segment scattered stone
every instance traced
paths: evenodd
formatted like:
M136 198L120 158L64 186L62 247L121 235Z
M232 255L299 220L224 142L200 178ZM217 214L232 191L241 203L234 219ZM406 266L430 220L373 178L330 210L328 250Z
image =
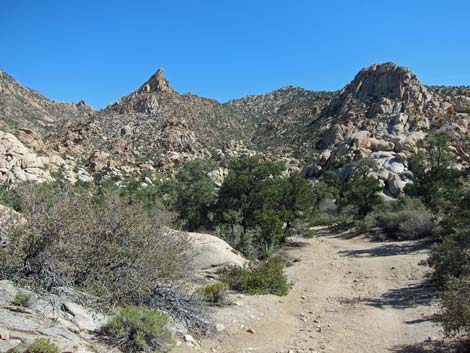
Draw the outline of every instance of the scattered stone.
M187 334L186 333L183 337L185 342L194 343L196 343L196 341L191 335Z
M254 329L250 328L245 331L251 334L255 334L256 333Z

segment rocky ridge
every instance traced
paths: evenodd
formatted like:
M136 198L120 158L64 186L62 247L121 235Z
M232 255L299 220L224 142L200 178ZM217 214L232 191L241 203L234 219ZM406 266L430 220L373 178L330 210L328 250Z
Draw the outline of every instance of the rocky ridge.
M467 136L470 119L470 109L466 109L468 97L460 95L455 96L443 95L445 91L426 87L406 68L390 63L386 63L361 70L351 83L335 96L312 124L323 130L317 145L317 152L311 162L302 170L305 175L312 178L317 178L339 161L345 164L365 158L374 159L378 167L376 171L371 171L371 175L377 177L382 183L389 195L398 196L403 190L410 177L406 161L409 156L424 147L426 136L431 131L448 131L455 136L460 137ZM350 169L344 168L340 171L343 177L347 177Z
M73 109L53 123L55 127L47 138L37 145L28 145L35 152L56 160L45 168L51 171L62 165L69 180L91 180L90 174L97 180L113 177L118 179L138 173L147 175L172 174L178 167L195 158L211 158L223 164L229 159L258 154L276 160L283 158L294 170L303 163L299 160L313 151L313 159L304 169L304 175L317 179L338 157L346 163L366 157L376 159L380 166L378 175L392 195L397 195L407 181L406 156L421 147L428 132L445 128L458 136L467 134L470 109L470 89L466 87L426 87L406 68L390 63L371 65L360 71L351 83L339 92L314 92L291 86L285 87L265 95L251 96L222 103L188 93L180 94L174 90L160 69L135 91L100 111L94 112L85 109L86 114L77 119ZM16 120L10 102L18 102L29 93L35 97L40 93L16 86L17 95L1 93L4 113L3 124ZM33 144L42 139L32 138L34 130L19 129L16 134ZM40 126L39 110L28 116L28 121ZM11 131L23 123L21 119L5 129ZM9 85L17 82L8 76ZM43 96L40 101L49 101Z
M82 100L77 103L67 103L52 101L41 94L22 85L5 72L0 70L0 130L8 132L13 132L19 128L30 128L42 134L46 134L61 121L69 119L76 119L86 117L94 114L94 110Z

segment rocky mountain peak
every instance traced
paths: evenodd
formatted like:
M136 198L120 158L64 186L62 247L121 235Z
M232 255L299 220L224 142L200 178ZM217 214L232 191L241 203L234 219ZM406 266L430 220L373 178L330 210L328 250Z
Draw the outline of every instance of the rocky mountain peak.
M368 101L371 99L377 99L386 98L394 100L407 100L428 94L427 89L408 68L399 66L393 63L390 62L382 64L375 64L367 68L362 69L356 76L352 82L346 87L345 92L352 95L353 98L363 101Z
M139 93L175 93L174 89L171 86L169 82L165 77L163 68L159 68L156 73L152 75L146 83L139 88Z
M440 99L431 91L426 88L408 68L399 66L393 63L390 62L381 64L375 64L361 70L349 84L342 90L338 94L322 112L321 117L325 118L330 117L341 120L349 119L356 117L360 118L364 117L373 118L379 116L389 116L401 113L408 113L412 110L416 113L422 113L426 110L437 108L440 104Z

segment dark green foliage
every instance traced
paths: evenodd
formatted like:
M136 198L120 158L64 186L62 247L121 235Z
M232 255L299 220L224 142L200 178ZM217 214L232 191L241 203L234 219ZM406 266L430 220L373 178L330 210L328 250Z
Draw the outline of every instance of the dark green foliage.
M216 223L220 232L225 232L224 238L233 246L248 256L267 257L281 244L289 233L293 222L300 219L309 220L314 210L314 197L313 188L306 179L297 174L287 177L281 176L282 165L270 162L264 162L255 157L251 158L243 158L230 162L229 172L220 189L216 206Z
M377 179L373 177L365 175L358 175L352 177L344 186L344 192L341 201L342 205L345 205L354 207L357 218L364 219L367 214L375 208L375 207L383 202L383 198L377 193L383 190Z
M320 201L328 199L332 200L333 199L338 199L340 195L340 191L343 185L340 178L338 174L328 169L322 176L319 182L315 183L315 195L318 202L316 203L320 203Z
M25 353L59 353L60 351L58 346L50 341L49 339L42 338L38 338L33 341L33 342L27 349Z
M174 208L178 213L183 221L185 226L188 230L193 231L203 228L211 228L211 214L217 199L216 187L213 181L208 175L209 172L215 169L214 163L206 160L196 160L188 163L183 168L178 174L174 183L175 193Z
M17 293L15 296L15 298L12 304L16 305L17 306L28 307L31 297L31 295L26 293Z
M207 285L200 291L204 301L209 303L212 305L222 305L227 303L227 291L228 287L225 283L218 282Z
M225 270L221 275L221 280L226 283L232 289L243 293L254 294L274 294L280 296L287 295L289 288L288 281L283 269L284 265L284 260L278 256L274 256L265 261L258 264L252 264L244 268L236 267L231 267Z
M461 278L454 278L448 281L446 290L443 296L441 305L442 307L442 312L438 319L441 323L447 336L456 336L461 335L467 338L470 337L470 276L467 275Z
M451 141L446 135L438 134L431 138L427 150L414 158L412 168L415 174L415 184L406 189L406 191L421 198L441 219L440 223L442 227L441 242L432 248L428 263L434 269L432 276L436 283L444 289L444 293L441 305L442 309L439 319L447 336L455 336L462 335L468 339L470 323L469 283L470 273L470 211L469 170L468 165L469 145L464 141L452 141L458 148L450 148ZM454 168L453 163L458 155L464 168Z
M139 352L152 353L169 351L173 343L172 335L168 328L168 324L169 316L163 313L135 306L129 306L122 309L120 313L114 318L101 330L101 334L110 342L118 345L121 350L130 353Z
M452 232L444 237L443 238L442 242L433 247L428 262L430 266L434 268L433 277L439 284L444 285L448 279L455 277L457 278L470 275L470 226L468 221L456 224Z
M340 170L330 170L324 173L314 187L314 204L318 211L315 216L314 223L318 225L350 221L352 217L361 220L378 205L382 203L383 199L378 193L383 190L379 182L376 178L369 176L370 172L376 170L376 164L375 160L364 159L341 166L343 176L339 177Z
M409 168L413 175L413 183L406 186L405 190L408 195L420 198L429 207L435 210L440 210L448 206L454 202L464 187L462 180L463 172L455 167L457 155L451 148L452 141L449 135L445 133L435 133L428 138L426 148L421 149L419 153L411 157L408 161Z
M21 211L21 203L19 198L15 190L11 189L6 185L0 185L0 204L7 206L17 211Z

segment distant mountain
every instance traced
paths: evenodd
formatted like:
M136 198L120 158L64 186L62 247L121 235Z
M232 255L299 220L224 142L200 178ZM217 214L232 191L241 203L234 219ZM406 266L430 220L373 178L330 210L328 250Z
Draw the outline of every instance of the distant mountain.
M446 129L458 134L467 134L470 116L470 89L466 87L428 87L422 84L409 69L390 63L373 65L360 71L346 87L337 92L316 92L288 86L267 94L250 96L223 103L189 93L181 94L175 91L160 69L135 91L97 112L82 102L76 104L55 102L21 85L5 73L0 74L0 130L14 131L19 127L28 127L49 135L42 144L70 163L69 173L72 180L71 170L82 168L82 173L89 172L99 178L137 173L171 173L179 166L194 158L209 158L220 161L223 166L226 160L238 157L259 154L272 159L289 159L292 165L301 165L306 155L313 155L312 161L303 170L310 177L318 177L339 158L345 162L371 156L384 163L388 160L402 159L422 145L422 141L429 131Z
M373 65L360 71L352 81L335 96L312 123L312 127L320 131L315 154L311 163L306 166L303 171L305 175L315 178L320 176L327 170L340 166L339 172L346 178L350 170L347 166L351 162L366 158L375 159L379 168L375 176L381 180L389 193L393 196L399 195L410 178L407 168L407 157L425 146L425 139L430 131L447 131L457 137L468 136L468 129L470 122L470 92L467 88L444 87L425 87L409 69L390 63Z
M333 93L308 91L295 87L286 87L265 95L252 96L224 103L190 94L180 94L174 90L160 69L146 82L134 92L120 99L97 113L85 123L76 123L70 121L56 132L53 139L56 143L56 148L72 153L91 153L95 150L103 150L118 160L133 164L149 162L158 168L167 169L193 158L212 158L220 160L256 153L268 153L276 155L299 156L313 148L308 127L309 122L317 116L333 95ZM80 129L88 130L83 134ZM77 138L77 133L84 138Z
M94 113L94 110L83 101L76 103L63 103L50 100L38 92L23 86L8 74L0 70L0 130L9 131L14 131L19 128L31 128L43 134L47 134L58 122L68 119L88 116Z

